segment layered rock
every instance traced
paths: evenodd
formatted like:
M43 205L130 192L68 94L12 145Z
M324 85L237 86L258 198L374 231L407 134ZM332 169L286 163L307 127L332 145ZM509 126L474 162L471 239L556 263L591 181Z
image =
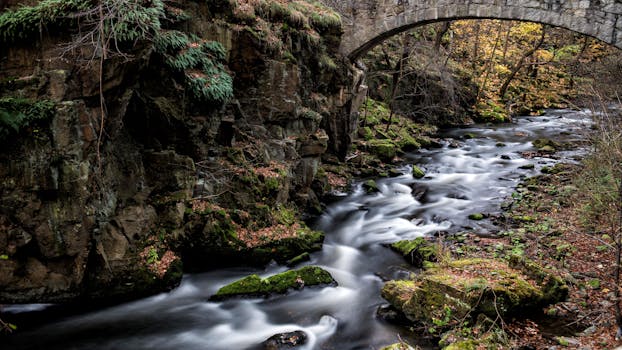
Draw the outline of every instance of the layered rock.
M218 263L197 259L234 242L228 263L264 263L275 257L275 250L284 250L276 259L284 262L321 245L322 235L306 228L297 218L284 218L277 213L318 207L317 195L311 188L322 155L329 151L344 156L357 120L348 109L361 81L345 60L329 50L320 51L328 65L319 65L317 43L336 48L339 38L338 25L324 28L311 43L292 31L286 48L272 52L265 37L255 35L251 18L240 19L213 3L191 1L167 5L161 29L197 34L187 36L191 48L217 39L227 50L226 65L233 79L234 98L224 105L200 101L188 91L188 79L205 73L172 69L167 56L155 49L149 40L139 40L132 45L121 45L125 54L102 58L97 51L69 50L59 60L59 46L70 36L42 33L29 44L2 43L0 69L2 77L0 98L24 98L30 101L50 101L55 105L52 118L36 121L3 139L0 154L0 303L56 302L95 299L118 300L142 296L173 288L181 278L181 257L189 257L193 269L209 269ZM206 214L200 204L223 208ZM234 258L249 253L256 258L245 261ZM81 61L80 52L96 59ZM281 19L272 19L280 29ZM260 245L254 242L266 234Z

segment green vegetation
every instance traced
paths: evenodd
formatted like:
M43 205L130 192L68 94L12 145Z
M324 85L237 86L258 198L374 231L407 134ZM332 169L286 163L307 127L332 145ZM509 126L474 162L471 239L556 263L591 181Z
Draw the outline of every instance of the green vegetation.
M177 72L183 72L187 87L194 97L201 101L206 101L221 104L229 100L233 95L233 80L225 68L226 54L225 50L220 43L209 41L204 41L195 36L190 36L182 32L172 30L160 32L154 39L154 46L157 52L164 56L166 65Z
M0 98L0 140L3 140L12 134L16 134L37 122L51 119L55 111L55 103L47 100L34 101L29 99L6 97Z
M422 322L430 333L439 334L445 330L463 325L464 320L472 325L481 313L496 320L499 317L506 318L526 310L535 310L549 304L565 300L568 290L561 279L534 263L523 259L518 259L510 264L503 260L493 259L461 259L459 260L448 260L431 266L412 280L387 282L382 291L382 296L410 319Z
M471 220L477 221L485 219L484 218L484 214L480 213L475 213L468 215L468 217Z
M359 129L359 135L363 140L360 141L361 146L371 154L377 156L382 162L391 162L397 155L418 149L424 145L428 145L432 142L427 135L437 130L429 125L419 124L401 115L396 114L391 111L386 104L372 99L368 98L360 109L361 117ZM425 175L419 168L413 166L413 176L419 178Z
M148 5L144 1L134 0L127 1L113 0L104 0L98 3L93 1L61 0L43 0L32 6L23 6L3 12L0 16L0 37L3 42L9 43L34 37L42 28L51 27L72 27L78 22L87 27L96 27L101 19L104 26L95 30L104 32L106 37L116 42L130 42L147 39L158 31L161 25L160 20L165 17L164 5L161 0L150 1ZM103 18L95 18L103 13ZM103 11L98 11L100 6Z
M40 28L55 24L62 24L60 22L68 20L70 14L88 9L90 2L77 0L44 0L39 2L34 6L24 6L7 10L0 15L0 36L2 42L9 43L30 38L37 34Z
M301 289L306 286L327 285L331 285L336 283L332 277L327 271L315 266L306 266L300 269L288 271L263 279L256 275L251 275L242 279L225 286L219 289L216 294L209 298L212 300L221 300L234 297L254 297L261 296L266 297L275 294L283 294L292 289Z
M341 19L339 14L317 1L309 0L280 1L276 0L229 0L225 1L207 0L217 20L223 19L235 31L244 31L251 34L258 42L265 53L286 59L290 63L297 63L304 60L307 65L321 74L336 71L338 64L327 48L338 45L338 36L341 32Z
M416 267L423 267L425 262L436 262L439 255L439 244L428 240L422 237L419 237L413 240L406 240L393 243L390 247L394 250L402 255L406 261Z
M510 120L513 115L541 114L544 109L572 106L575 99L593 97L592 88L594 81L609 81L613 87L619 79L619 61L620 53L598 41L557 28L550 28L538 23L496 20L461 20L424 26L390 39L368 53L364 59L365 64L371 71L369 75L370 97L386 102L394 111L417 120L430 121L436 124L462 124L469 121L464 116L483 122L501 122ZM605 88L609 98L616 99L615 89Z

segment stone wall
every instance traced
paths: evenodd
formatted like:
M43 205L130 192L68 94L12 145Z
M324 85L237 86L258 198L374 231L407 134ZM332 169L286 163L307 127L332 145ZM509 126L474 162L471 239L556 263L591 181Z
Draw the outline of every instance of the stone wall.
M566 0L562 1L550 0L369 0L367 1L352 1L346 9L342 9L343 15L347 19L340 51L351 58L356 58L386 38L416 26L438 21L461 19L500 19L530 21L561 27L596 38L622 49L622 22L618 20L622 15L622 3L615 0Z

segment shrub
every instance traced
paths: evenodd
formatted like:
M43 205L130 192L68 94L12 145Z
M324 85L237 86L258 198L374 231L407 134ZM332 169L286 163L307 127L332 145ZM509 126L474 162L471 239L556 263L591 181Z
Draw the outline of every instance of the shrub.
M5 97L0 99L0 141L2 141L12 134L16 134L20 131L38 121L50 119L54 114L55 106L54 102L47 100L36 101L20 98Z

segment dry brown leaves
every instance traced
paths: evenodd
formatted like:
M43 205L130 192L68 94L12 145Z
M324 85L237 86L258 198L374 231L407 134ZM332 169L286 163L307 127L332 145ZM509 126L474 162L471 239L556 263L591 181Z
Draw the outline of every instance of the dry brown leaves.
M161 257L157 258L153 257L154 251L157 255L157 249L153 246L146 246L143 250L139 255L143 260L143 262L149 271L160 278L164 277L171 265L175 260L180 259L171 250L167 250Z
M346 177L333 173L328 172L327 175L328 182L331 187L337 189L343 189L347 186L347 181Z
M298 223L294 223L293 225L289 226L282 224L275 225L257 230L250 230L246 228L242 228L237 231L238 239L244 243L249 248L261 246L271 242L289 238L293 238L298 237L298 232L301 227Z

